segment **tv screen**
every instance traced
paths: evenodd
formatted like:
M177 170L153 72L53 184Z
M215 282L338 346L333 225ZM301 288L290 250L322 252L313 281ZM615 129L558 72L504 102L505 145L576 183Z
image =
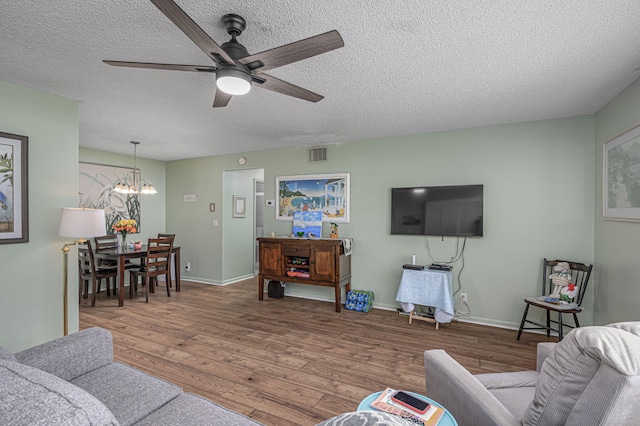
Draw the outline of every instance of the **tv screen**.
M453 236L476 237L483 236L483 185L465 185L461 186L449 186L392 188L391 229L391 234L442 236Z

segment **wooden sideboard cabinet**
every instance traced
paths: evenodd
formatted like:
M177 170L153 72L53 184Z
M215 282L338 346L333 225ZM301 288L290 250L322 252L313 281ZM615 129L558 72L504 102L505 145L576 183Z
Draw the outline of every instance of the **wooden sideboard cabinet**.
M259 237L259 267L258 284L259 300L263 300L264 294L264 281L268 280L334 287L335 291L335 312L341 312L341 287L345 287L347 293L350 289L351 267L351 256L345 256L343 245L341 239L302 239L287 237Z

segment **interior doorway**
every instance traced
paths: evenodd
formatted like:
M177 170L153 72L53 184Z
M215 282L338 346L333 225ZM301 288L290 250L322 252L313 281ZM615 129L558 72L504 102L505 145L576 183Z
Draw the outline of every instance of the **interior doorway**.
M256 234L260 234L264 224L263 216L264 194L264 186L257 183L264 183L264 169L243 169L223 171L224 205L228 207L222 209L222 283L234 282L250 278L255 275L256 259ZM260 206L256 206L256 199L257 195Z

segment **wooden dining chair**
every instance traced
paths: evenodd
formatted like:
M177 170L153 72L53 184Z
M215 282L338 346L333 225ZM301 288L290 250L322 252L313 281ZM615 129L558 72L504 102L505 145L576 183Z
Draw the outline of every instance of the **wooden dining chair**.
M95 252L98 253L102 251L113 250L117 248L117 234L109 235L94 237L94 241L96 246ZM97 265L99 269L105 268L108 269L113 268L117 268L117 261L112 259L98 259ZM136 268L141 264L133 262L129 259L127 259L125 265L125 269Z
M109 296L109 281L112 280L115 295L115 289L117 273L116 269L98 268L97 267L90 239L82 243L78 243L78 250L79 274L79 289L80 299L83 297L83 288L86 295L88 292L88 285L90 281L92 285L92 294L91 307L95 306L96 297L101 285L102 280L106 280L107 291Z
M533 297L529 297L524 300L526 305L517 336L517 340L519 340L523 331L528 329L537 330L545 330L548 338L551 331L557 332L559 341L563 340L565 327L572 328L581 327L577 316L582 310L582 304L593 266L571 261L555 260L548 260L545 258L543 262L542 289L541 296ZM550 276L554 272L553 267L562 262L566 262L569 266L569 272L571 276L570 282L575 285L575 296L567 303L554 303L545 301L545 296L549 295L554 289L555 285ZM532 306L545 310L546 316L546 324L542 324L533 320L527 319L531 305ZM570 314L573 318L573 324L568 324L563 321L563 314ZM557 313L557 320L551 320L551 312ZM525 327L525 324L531 324L536 327Z
M96 249L95 248L96 253L106 250L112 250L117 248L117 237L114 233L113 235L109 235L94 237ZM109 259L99 259L98 266L115 266L116 261Z
M172 248L175 240L175 234L159 233L158 234L157 238L160 239L170 239ZM175 268L174 261L174 256L176 256L172 253L170 257L170 261L169 270L171 271L172 266L174 266ZM169 287L173 288L172 281L172 275L170 272L169 277L169 279L168 283Z
M170 297L170 261L173 244L171 238L149 238L147 246L146 265L130 270L130 297L133 297L134 288L137 288L138 281L138 277L142 278L141 285L145 287L145 300L148 304L149 291L154 292L157 284L157 278L164 275L166 280L167 297Z

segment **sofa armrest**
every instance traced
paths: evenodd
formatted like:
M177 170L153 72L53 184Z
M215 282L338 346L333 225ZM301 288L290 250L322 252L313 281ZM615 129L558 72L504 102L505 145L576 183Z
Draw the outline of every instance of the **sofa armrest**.
M89 372L113 363L113 349L111 333L105 329L93 327L42 344L14 354L19 362L42 370L55 375L65 380L69 381Z
M541 367L545 360L550 354L557 343L551 342L542 342L537 345L536 371L541 372Z
M429 350L424 352L424 359L426 382L426 395L442 405L451 412L459 425L520 425L519 421L469 372L443 350Z

